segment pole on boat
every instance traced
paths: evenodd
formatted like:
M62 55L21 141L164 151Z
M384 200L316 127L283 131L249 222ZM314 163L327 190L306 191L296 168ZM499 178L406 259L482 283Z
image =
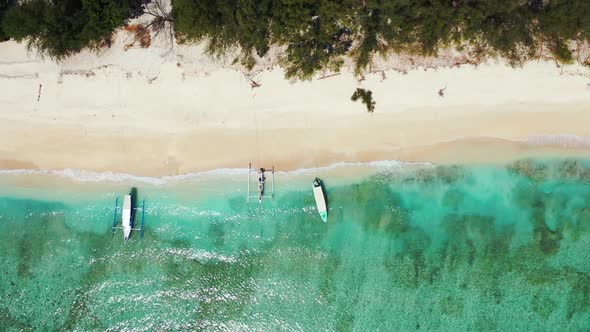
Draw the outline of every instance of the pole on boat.
M118 195L116 198L115 205L113 213L112 233L113 237L114 236L116 224L117 213L118 207Z
M145 200L142 200L142 213L141 224L140 235L140 239L142 239L144 235L144 224L145 206Z
M249 163L248 172L247 189L247 202L249 202L250 194L249 195L250 189L250 179L251 167L251 163Z
M272 194L272 198L274 201L274 164L272 167L272 182L271 186Z

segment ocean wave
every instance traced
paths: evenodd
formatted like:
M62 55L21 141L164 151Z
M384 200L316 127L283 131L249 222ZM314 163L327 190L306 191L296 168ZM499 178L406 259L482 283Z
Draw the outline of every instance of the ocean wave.
M568 134L559 134L557 135L534 135L529 137L525 141L525 143L534 146L553 146L567 148L586 148L590 147L590 137L580 136Z
M363 168L365 167L378 169L385 168L399 168L410 166L429 166L433 164L426 162L407 162L395 160L380 160L382 161L360 162L340 162L332 164L325 166L316 167L312 168L303 168L287 171L276 171L275 174L296 175L303 175L313 173L328 171L341 168Z
M154 177L134 175L127 173L105 172L98 172L74 169L54 170L42 170L20 169L12 170L0 170L0 175L45 175L61 177L81 182L135 182L146 183L156 185L163 185L175 181L179 181L187 179L207 176L224 175L230 175L245 174L248 169L217 169L208 171L170 176Z
M38 170L26 169L0 170L0 175L41 175L61 177L80 182L133 182L150 184L155 185L164 185L175 182L205 178L210 177L229 177L247 174L248 168L221 168L205 171L169 176L155 177L134 175L127 173L105 172L98 172L74 169L52 170ZM393 168L400 169L406 166L428 166L433 164L425 162L405 162L394 160L381 160L383 161L361 162L340 162L325 166L310 168L303 168L287 171L274 171L278 175L304 175L344 168L362 168L389 169Z

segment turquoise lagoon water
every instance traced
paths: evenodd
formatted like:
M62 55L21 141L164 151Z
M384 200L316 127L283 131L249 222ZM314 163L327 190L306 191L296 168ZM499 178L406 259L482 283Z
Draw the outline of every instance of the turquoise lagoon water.
M276 174L276 200L246 204L244 171L217 172L173 179L145 179L107 175L103 181L88 181L96 175L78 174L78 180L61 175L3 173L0 177L0 329L4 330L198 330L406 331L411 330L486 331L546 330L581 331L590 330L590 161L562 159L558 160L523 160L502 166L447 166L380 164ZM114 196L125 194L132 185L138 187L140 197L147 200L145 237L140 241L137 233L124 245L121 234L110 235ZM329 200L329 223L320 222L311 193L311 178L317 174L324 178Z

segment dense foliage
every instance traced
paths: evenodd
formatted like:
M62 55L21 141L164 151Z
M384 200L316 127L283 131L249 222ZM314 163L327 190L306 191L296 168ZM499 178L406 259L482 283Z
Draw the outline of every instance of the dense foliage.
M338 69L342 64L342 55L349 54L355 59L357 72L364 70L370 63L372 56L377 53L399 52L421 55L435 55L441 47L454 47L467 50L475 57L499 55L508 59L515 66L538 56L543 47L560 62L569 63L575 59L567 44L571 41L588 41L590 37L590 0L364 0L333 0L329 1L299 0L172 0L176 32L181 41L209 40L209 50L214 54L224 53L227 49L239 46L241 50L240 60L247 66L255 65L255 55L264 56L272 44L287 48L283 64L289 78L308 79L321 68Z
M308 79L322 69L338 70L343 64L344 54L355 60L357 74L369 67L374 55L394 52L418 55L436 55L441 48L455 47L477 58L500 55L516 66L543 53L552 55L558 62L569 63L577 60L571 41L590 41L590 1L586 0L249 0L171 0L176 38L181 42L208 40L211 54L226 54L228 50L238 47L241 51L236 60L250 68L254 66L258 57L265 56L273 45L283 47L285 52L280 62L290 79ZM9 37L18 40L26 40L45 54L59 59L77 52L86 47L109 45L113 31L135 14L145 0L0 0L0 41Z
M0 42L9 39L9 38L4 32L4 31L2 27L2 22L5 14L8 9L13 5L15 1L13 0L0 0Z
M30 46L34 46L42 53L58 59L65 57L77 52L86 47L94 48L105 45L109 45L113 31L124 24L126 19L130 17L137 8L137 1L123 0L62 0L58 1L36 0L22 1L8 9L2 23L3 30L6 35L17 40L27 40Z

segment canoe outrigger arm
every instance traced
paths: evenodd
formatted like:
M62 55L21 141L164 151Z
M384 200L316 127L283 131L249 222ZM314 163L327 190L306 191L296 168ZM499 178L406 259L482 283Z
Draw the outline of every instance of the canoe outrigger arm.
M271 193L270 198L274 200L274 171L275 173L274 165L269 169L261 168L257 170L252 168L251 162L249 165L248 169L247 192L247 202L249 202L251 198L257 198L260 204L264 198L268 196L266 196L265 186L267 181L266 174L267 172L271 172ZM250 189L250 174L253 172L257 172L257 194L251 196Z
M145 200L142 200L142 207L140 208L132 207L131 195L125 195L123 205L122 207L118 205L119 197L116 197L113 213L112 233L114 237L116 230L123 230L124 242L128 241L132 231L140 231L140 238L143 238L144 232L145 208ZM141 228L134 227L135 211L141 211ZM121 211L121 222L120 226L117 226L118 216L118 211Z

